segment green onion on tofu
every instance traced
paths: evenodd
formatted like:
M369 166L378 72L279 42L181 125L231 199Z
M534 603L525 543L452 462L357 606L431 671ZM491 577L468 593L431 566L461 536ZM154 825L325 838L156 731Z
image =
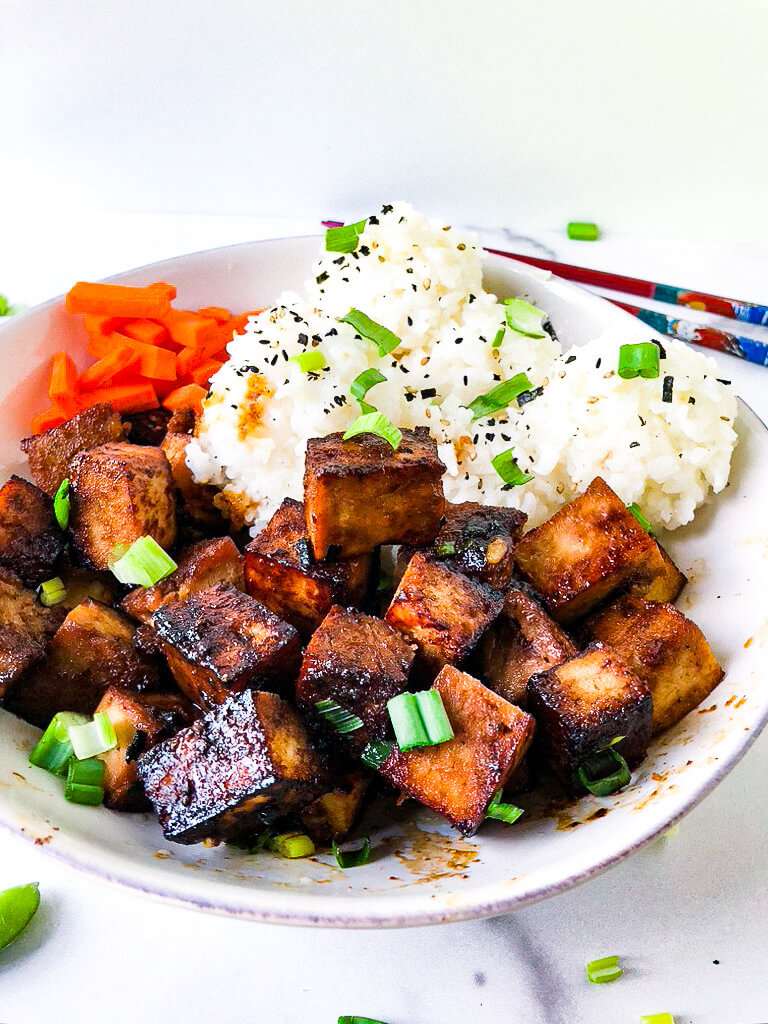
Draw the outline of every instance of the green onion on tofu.
M42 583L38 589L40 600L45 607L52 607L62 602L66 596L66 588L60 577L55 577Z
M432 689L415 693L401 693L387 702L387 708L398 745L402 751L443 743L453 738L454 733L443 704L439 691Z
M68 738L72 746L75 757L80 760L88 759L112 749L118 744L114 728L105 712L97 712L92 721L81 724L73 724L68 729Z
M465 407L472 411L472 421L492 414L504 409L516 398L521 394L531 389L531 382L525 373L521 373L497 385L489 391L477 397Z
M387 760L391 753L393 748L393 743L389 741L382 740L369 742L361 753L361 760L370 768L376 770Z
M377 347L380 356L386 356L401 344L401 339L391 331L369 318L366 314L352 307L345 316L339 318L339 322L348 324L363 338L374 343Z
M0 950L11 944L25 929L38 909L40 902L38 883L29 884L8 889L0 893Z
M402 438L402 433L387 417L380 413L374 412L362 415L353 421L347 429L343 436L343 441L355 436L366 433L371 433L385 440L396 450L400 445Z
M590 982L594 984L599 984L608 983L616 980L623 975L623 971L619 964L619 957L616 955L594 960L587 963L586 968L587 977Z
M52 719L29 756L29 763L34 766L39 767L57 776L66 776L68 762L74 755L73 747L69 739L68 731L71 726L87 724L88 720L87 716L73 712L59 712Z
M627 509L639 524L649 535L653 536L653 529L651 524L637 504L633 502L627 505Z
M70 513L70 483L68 479L64 479L59 486L54 497L54 513L59 526L62 530L66 530L68 526Z
M360 718L329 698L315 702L315 707L322 717L340 734L344 734L355 731L363 727L364 723Z
M657 378L660 374L660 356L659 347L651 342L620 345L617 372L624 379L632 379L638 376L648 379Z
M335 840L332 840L331 848L337 864L339 868L346 869L364 865L369 862L370 856L371 845L369 837L365 837L361 846L355 849L344 851L340 849Z
M143 536L134 541L125 553L110 564L111 571L121 583L148 587L153 586L176 570L178 565L151 536Z
M610 795L624 788L631 780L631 773L625 760L615 749L615 745L624 737L616 737L605 749L597 752L586 759L578 768L578 778L582 785L592 794L598 796L605 796Z
M327 252L350 253L356 250L359 243L359 236L365 228L367 220L365 219L355 223L327 229L325 237L325 248Z
M369 414L376 411L374 407L365 401L368 392L371 388L380 383L384 382L388 379L375 368L369 368L357 376L351 384L350 391L353 397L357 400L360 405L362 414Z
M504 299L506 323L508 327L514 331L527 337L537 339L544 338L546 334L541 323L547 314L527 301L517 298Z

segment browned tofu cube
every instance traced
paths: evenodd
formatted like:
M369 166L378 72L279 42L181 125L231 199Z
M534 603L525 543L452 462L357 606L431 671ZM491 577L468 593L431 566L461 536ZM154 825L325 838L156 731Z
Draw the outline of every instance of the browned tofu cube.
M450 568L434 558L417 551L411 559L385 615L385 621L417 645L419 666L433 676L446 664L459 665L471 652L485 630L502 610L503 598L499 592Z
M413 798L445 817L464 835L472 835L482 822L494 793L504 786L521 762L534 736L534 721L531 716L494 693L473 677L450 666L445 666L435 680L434 687L440 693L455 736L447 742L402 752L396 745L380 769L381 774L405 795Z
M274 694L247 690L212 710L192 726L163 741L138 760L138 772L168 840L190 845L206 838L232 840L252 835L276 818L296 812L320 795L328 784L324 765L311 745L306 730L294 708Z
M584 493L562 508L547 522L525 535L516 547L515 560L519 572L542 596L549 612L559 623L570 623L587 613L618 589L637 588L645 592L662 578L670 580L669 559L665 560L658 545L639 524L616 495L601 478L597 476Z
M172 416L170 411L161 406L157 408L123 416L123 424L129 443L137 445L160 446L166 434L169 422Z
M329 724L322 731L344 749L359 754L368 742L385 738L390 732L387 701L407 689L408 676L414 657L414 650L401 635L380 619L336 606L332 608L307 645L296 689L296 700L312 724L322 727L323 719L314 705L321 700L331 700L361 719L363 727L339 736Z
M6 696L5 706L14 713L39 727L45 727L57 712L66 710L89 714L93 713L106 690L113 684L137 691L158 687L158 673L152 662L138 651L133 644L134 628L130 620L119 612L91 600L87 600L69 613L51 640L47 656L19 679Z
M173 431L169 429L162 441L160 447L168 459L180 506L185 511L194 519L203 523L216 524L221 522L221 515L214 505L214 501L220 490L214 486L196 483L186 461L186 447L192 439L191 435Z
M657 566L653 576L648 578L641 578L631 581L627 589L629 593L639 596L651 601L664 602L672 602L676 600L687 582L687 578L678 568L662 545L657 541L658 552L661 557L661 565Z
M64 536L57 523L54 513L52 498L36 486L16 476L12 476L0 489L0 566L15 572L27 586L34 587L56 575L54 567L64 545Z
M121 609L142 623L149 623L154 612L162 606L172 602L185 601L193 594L220 583L228 583L243 592L245 586L242 556L230 537L222 537L198 542L180 553L177 558L178 569L153 587L136 587L121 602Z
M261 688L290 681L298 671L301 660L301 640L295 628L281 620L262 605L230 584L221 583L192 594L186 601L164 604L152 615L152 625L161 641L172 673L181 691L200 707L208 708L221 703L248 687Z
M333 561L315 562L307 531L304 504L286 497L263 531L246 546L245 561L246 587L251 595L305 634L312 633L320 624L332 605L359 606L367 594L372 558L370 554Z
M479 650L482 680L492 689L511 702L525 707L527 703L527 683L532 675L544 671L576 655L578 648L561 627L547 614L534 592L519 580L513 584L506 593L501 614L482 637Z
M68 612L80 604L89 599L108 605L115 603L119 585L112 573L68 567L60 569L57 573L65 587L66 592L60 606Z
M409 544L417 547L431 542L438 533L444 510L442 475L445 469L437 454L437 446L425 427L403 431L401 445L395 450L384 440L372 434L363 434L344 441L339 433L308 440L304 480L304 497L308 530L315 557L323 560L331 547L342 557L350 557L372 551L381 544Z
M578 771L586 759L607 747L616 737L624 737L616 749L632 767L645 757L651 733L652 698L648 687L611 648L596 642L577 656L552 669L532 677L528 684L529 708L536 720L546 759L566 788L574 794L585 792L578 778Z
M701 703L722 679L723 672L700 629L689 619L670 604L651 602L627 595L595 613L585 624L585 632L592 638L610 645L648 686L653 700L652 731L654 735L670 727Z
M333 788L325 792L301 811L300 822L303 830L316 842L327 843L333 840L338 841L347 835L361 814L368 785L368 779L360 773L352 773L334 780Z
M79 452L113 442L124 441L124 428L119 416L109 404L100 404L87 409L66 422L41 434L24 438L21 442L22 449L27 456L32 476L39 487L50 495L54 495L63 480L69 477L69 468L72 458Z
M34 592L25 588L15 574L0 568L0 677L0 699L25 671L45 655L48 643L61 623L64 613L57 607L47 608L40 604Z
M142 536L149 535L163 548L169 549L176 540L176 525L174 491L170 468L165 455L159 448L118 443L114 443L78 453L70 463L71 499L70 530L74 544L84 561L92 568L107 569L116 549L122 546L126 548Z

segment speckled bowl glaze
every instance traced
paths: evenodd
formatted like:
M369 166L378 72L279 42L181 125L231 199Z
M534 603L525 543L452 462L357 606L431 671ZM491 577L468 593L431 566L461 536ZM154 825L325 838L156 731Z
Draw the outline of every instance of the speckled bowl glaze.
M148 815L129 815L67 804L59 781L26 763L39 731L0 710L0 822L69 864L96 877L160 898L215 912L263 921L337 927L375 927L431 924L501 914L581 883L640 848L685 814L713 788L748 749L768 718L768 694L763 669L768 632L768 462L765 427L744 404L740 405L739 438L730 486L699 513L695 523L664 540L690 580L679 604L704 630L727 675L705 704L652 744L649 756L625 792L609 798L586 797L569 805L540 795L519 800L529 811L513 828L490 822L473 839L462 839L437 817L410 805L378 816L387 823L373 830L375 855L368 865L344 872L327 853L302 861L286 861L266 853L251 856L226 848L183 847L166 843L156 822ZM319 248L316 238L246 244L186 256L128 272L113 280L137 284L167 279L177 285L179 306L227 305L236 311L270 303L282 289L300 287ZM0 388L0 479L25 470L17 440L27 432L30 415L44 405L48 356L65 346L82 366L86 343L78 318L67 318L60 297L0 325L3 378ZM583 290L509 260L489 256L485 286L501 295L522 294L547 310L565 345L582 343L612 325L630 328L640 341L652 333L634 319Z

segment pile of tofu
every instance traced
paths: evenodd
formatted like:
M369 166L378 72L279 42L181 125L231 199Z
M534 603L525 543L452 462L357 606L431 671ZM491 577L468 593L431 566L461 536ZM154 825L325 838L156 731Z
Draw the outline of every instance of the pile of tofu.
M667 554L600 478L539 528L524 533L525 515L513 509L445 502L437 446L426 429L404 430L397 450L376 435L313 438L307 448L303 502L287 498L255 539L231 536L218 510L216 490L194 483L183 457L195 423L192 414L155 411L121 420L108 406L95 406L61 426L22 442L35 484L13 476L0 490L0 696L4 708L43 728L58 711L104 712L114 725L118 746L104 754L106 804L117 811L155 810L167 838L180 843L246 839L274 826L299 828L320 842L344 838L374 795L392 789L442 815L465 836L477 831L494 796L550 771L574 797L584 792L578 769L612 743L631 767L643 761L651 737L674 724L704 699L723 675L700 629L672 605L686 581ZM447 742L402 751L395 741L386 703L401 693L430 688L439 691L454 734ZM114 553L147 534L172 554L179 568L153 587L127 589L108 572ZM71 512L67 530L57 525L52 498L64 478L70 480ZM34 588L54 575L65 581L63 602L44 608ZM340 734L321 712L328 700L357 718L358 727ZM372 748L379 752L374 769L360 757Z

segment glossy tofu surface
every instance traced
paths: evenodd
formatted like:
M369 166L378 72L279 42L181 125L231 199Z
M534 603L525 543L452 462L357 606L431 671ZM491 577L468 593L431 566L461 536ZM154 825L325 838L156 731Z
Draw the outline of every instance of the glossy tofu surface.
M0 567L0 680L0 699L22 674L45 655L48 643L63 620L65 612L57 607L45 608L39 601L35 593L23 586L20 579L12 573Z
M12 476L0 489L0 566L16 573L27 586L34 587L56 575L55 566L64 546L64 536L56 521L51 497L34 485L16 476Z

